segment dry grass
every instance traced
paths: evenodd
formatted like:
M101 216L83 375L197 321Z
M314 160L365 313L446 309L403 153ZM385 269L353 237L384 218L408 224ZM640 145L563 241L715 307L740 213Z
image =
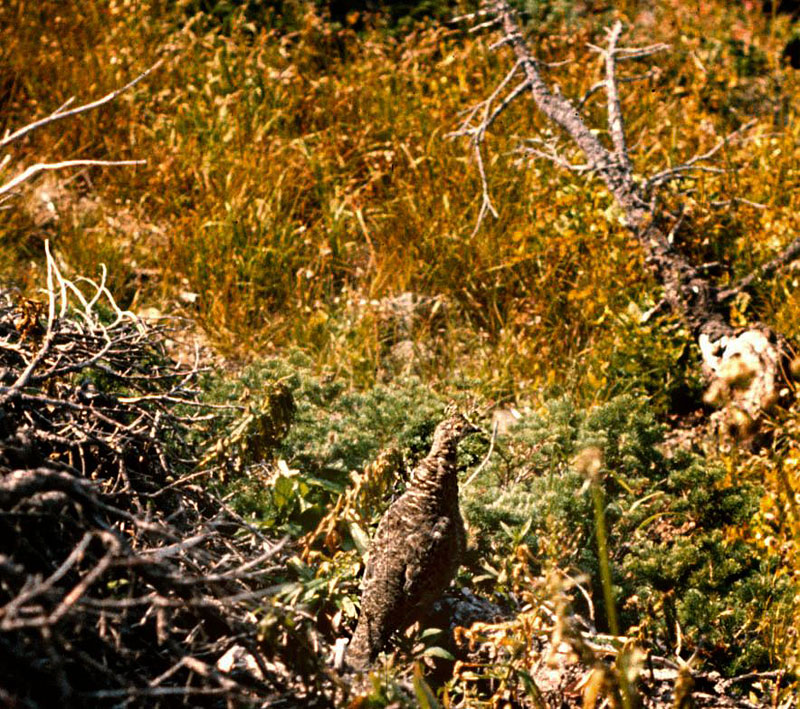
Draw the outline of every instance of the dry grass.
M28 209L13 213L0 230L7 272L24 281L38 258L43 231L53 237L65 261L77 270L91 270L100 259L110 265L118 292L133 304L170 303L181 293L200 294L191 311L226 349L245 353L290 343L309 349L320 363L335 363L363 382L377 369L383 349L369 311L354 314L352 304L408 290L441 295L457 305L451 336L460 341L459 357L442 357L443 364L491 380L499 391L546 384L548 373L570 374L573 389L595 390L614 375L602 366L619 333L615 317L632 302L644 310L654 298L629 239L600 186L559 174L543 163L518 173L508 153L516 136L540 129L538 117L520 109L507 119L492 142L491 182L502 217L473 235L479 185L464 146L443 139L461 111L483 95L508 62L487 53L485 40L440 27L424 27L394 38L378 28L361 32L333 28L309 10L297 32L249 28L240 22L229 37L204 28L203 21L181 29L182 18L160 4L53 6L36 13L20 1L1 10L7 70L3 102L8 127L53 108L72 95L93 96L117 85L162 54L169 62L149 84L109 109L34 136L12 158L19 162L42 156L147 157L146 169L74 175L64 189L90 195L91 208L66 200L60 220L38 225ZM675 3L633 16L632 37L675 44L653 80L628 88L624 106L642 172L686 156L747 115L760 117L750 140L725 156L736 170L696 181L686 245L702 257L743 270L791 236L795 228L796 124L792 119L797 78L778 61L789 26L716 3L703 3L699 13ZM565 93L578 95L595 80L599 68L583 49L610 16L589 23L544 26L538 52L545 58L574 60L553 72ZM790 295L776 308L762 303L779 324L794 325L797 301ZM746 205L714 211L708 202L739 196L769 205L760 212Z

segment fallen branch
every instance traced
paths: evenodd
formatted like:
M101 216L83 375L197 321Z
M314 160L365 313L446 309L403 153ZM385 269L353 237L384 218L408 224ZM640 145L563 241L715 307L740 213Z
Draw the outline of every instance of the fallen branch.
M25 125L12 133L8 132L0 141L0 149L4 148L14 142L19 140L35 130L51 124L55 122L97 109L112 102L118 97L135 86L162 65L164 60L160 60L122 87L112 91L100 99L84 104L73 109L67 110L76 98L71 97L67 102L46 117Z
M498 49L510 48L515 65L486 100L479 103L453 135L468 138L477 160L483 191L476 229L488 213L495 213L483 164L482 147L487 131L511 104L528 96L546 119L562 130L572 144L585 155L585 162L578 165L558 150L554 141L526 140L518 152L546 160L572 172L589 172L601 180L623 212L626 225L639 242L647 264L663 288L663 302L681 317L700 344L705 374L711 384L725 390L724 402L737 411L739 429L749 429L779 398L785 361L790 353L784 338L760 322L738 329L730 325L727 303L738 293L751 288L760 279L767 278L800 257L800 240L791 243L780 255L728 288L717 287L704 267L694 265L674 247L674 230L667 229L668 215L656 212L658 189L693 172L722 172L721 168L706 163L750 128L752 121L681 164L665 168L648 177L636 175L630 157L619 91L618 62L644 58L668 49L668 45L658 44L637 48L620 47L623 25L617 21L607 32L606 46L589 46L603 58L605 78L592 86L575 107L559 90L550 87L540 73L542 65L522 33L518 14L506 0L486 0L481 9L481 27L495 28L500 37L491 44ZM599 131L591 129L579 111L590 97L602 89L606 94L607 131L612 146L603 145ZM499 99L504 89L518 73L524 78L504 99Z
M110 103L135 86L162 65L164 60L160 60L122 87L114 90L101 98L74 108L69 108L74 102L74 96L46 117L25 125L13 132L8 132L0 141L0 149L5 148L36 130L62 120L95 110ZM38 162L21 171L17 175L0 185L0 204L8 199L18 187L42 172L55 171L77 167L133 166L146 164L146 160L119 160L75 159L55 162ZM5 165L5 161L0 167L0 172Z
M27 168L4 184L0 186L0 197L10 193L23 183L40 173L46 171L56 171L74 167L93 166L107 167L110 166L134 166L146 164L146 160L102 160L80 159L78 160L70 160L53 163L37 163Z

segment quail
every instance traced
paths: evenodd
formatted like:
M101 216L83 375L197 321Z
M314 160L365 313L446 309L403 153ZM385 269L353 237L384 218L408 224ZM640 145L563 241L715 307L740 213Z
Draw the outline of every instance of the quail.
M389 508L381 520L371 544L364 579L360 616L346 655L346 661L352 668L362 669L372 664L393 633L407 627L421 618L452 580L465 550L465 535L463 521L459 510L456 453L458 443L465 435L477 431L462 414L456 414L442 422L436 428L430 453L413 471L406 491Z

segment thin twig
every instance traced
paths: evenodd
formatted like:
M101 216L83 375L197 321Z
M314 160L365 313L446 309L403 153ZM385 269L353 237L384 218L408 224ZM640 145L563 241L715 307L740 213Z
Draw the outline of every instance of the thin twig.
M758 281L768 278L800 258L800 237L793 240L780 254L760 266L728 288L720 290L717 295L718 302L722 303L731 299L740 293L749 289Z
M489 461L493 452L497 436L499 422L495 420L490 441L490 445L486 455L479 465L475 469L464 483L462 489L470 485L470 484L488 464Z
M654 187L674 180L691 171L698 171L714 173L722 173L724 169L698 165L698 163L707 161L714 157L722 148L728 145L755 124L755 120L751 120L721 139L710 149L703 153L696 154L691 158L677 166L663 170L650 177L645 183L645 190L649 191Z
M104 160L79 159L75 160L69 160L53 163L37 163L28 167L16 176L4 184L0 186L0 197L11 192L17 187L39 173L45 171L53 171L82 166L98 166L102 167L113 166L136 166L146 164L147 160Z
M616 75L616 62L618 51L617 45L624 25L618 20L608 34L608 46L604 53L606 72L606 81L608 124L613 143L616 156L622 167L628 173L632 173L620 104L619 92Z
M39 120L26 125L0 139L0 149L4 148L13 142L18 140L35 130L60 120L78 115L101 107L113 101L119 96L127 91L144 79L163 64L163 58L122 87L111 92L98 100L82 105L70 110L65 110L74 100L74 96L48 116Z

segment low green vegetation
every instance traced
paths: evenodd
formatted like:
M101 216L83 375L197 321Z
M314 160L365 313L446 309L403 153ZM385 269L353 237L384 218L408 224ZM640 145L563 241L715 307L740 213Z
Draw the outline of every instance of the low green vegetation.
M532 576L559 574L584 585L589 595L571 597L576 609L607 631L590 486L592 478L602 486L615 602L624 634L634 636L665 655L696 652L706 665L729 675L771 668L788 648L772 632L776 624L786 625L793 613L795 588L788 576L777 572L783 562L777 553L755 554L746 534L765 490L753 481L730 485L721 461L670 445L647 400L624 394L587 411L564 395L522 415L521 421L498 439L487 465L462 491L462 504L472 542L458 582L505 607L513 609L529 578L514 570L524 549ZM367 533L403 486L407 472L426 452L434 425L442 418L443 402L413 378L355 393L334 380L315 379L300 359L252 364L224 395L242 401L242 392L272 392L278 382L292 392L296 411L293 425L268 456L224 481L238 510L266 530L305 540L306 550L287 571L282 599L305 612L330 643L356 620L359 571ZM486 422L487 435L474 437L462 444L459 463L463 482L488 453L490 424ZM376 461L390 449L393 455L378 484L361 488ZM596 467L587 474L586 451L596 458ZM323 520L331 509L339 511L327 527ZM355 488L363 497L348 497Z

